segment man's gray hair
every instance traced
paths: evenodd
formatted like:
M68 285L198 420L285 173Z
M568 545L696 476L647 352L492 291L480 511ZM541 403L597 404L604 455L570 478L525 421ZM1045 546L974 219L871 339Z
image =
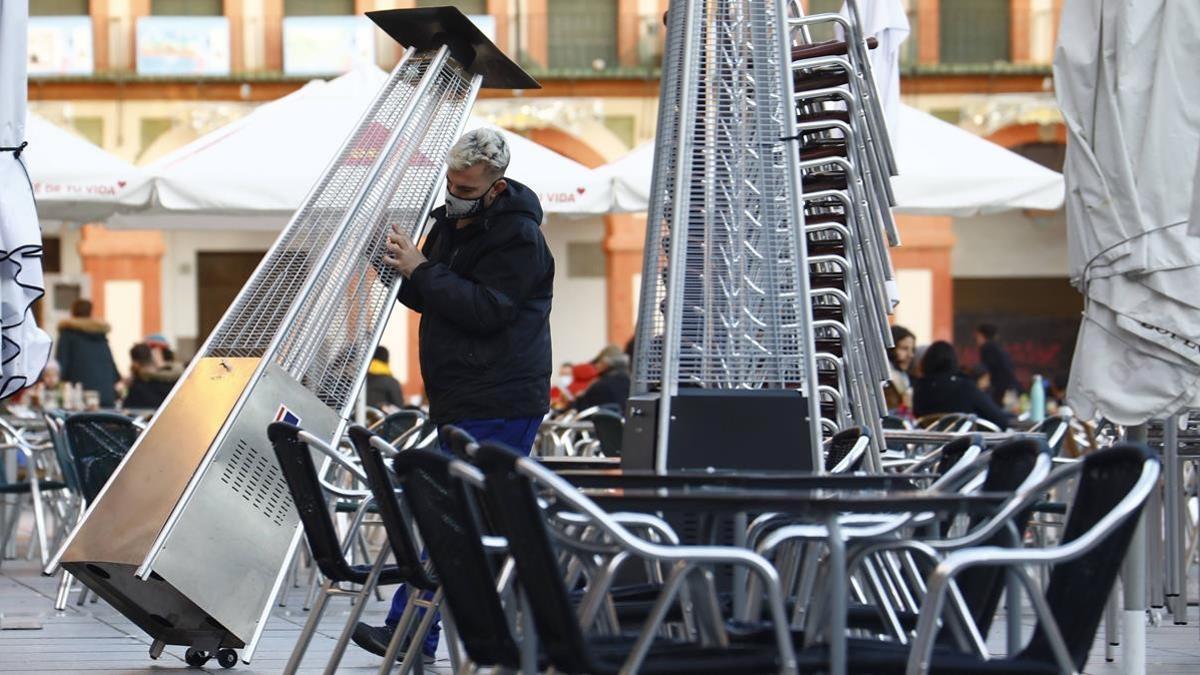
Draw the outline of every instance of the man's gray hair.
M481 163L488 165L490 173L498 177L503 175L510 162L510 152L505 138L499 131L485 127L472 130L463 135L450 149L447 164L451 170L460 171Z

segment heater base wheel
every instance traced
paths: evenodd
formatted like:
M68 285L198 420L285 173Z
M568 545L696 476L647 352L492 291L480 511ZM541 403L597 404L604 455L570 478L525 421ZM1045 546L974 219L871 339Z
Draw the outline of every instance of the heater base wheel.
M238 655L235 650L227 648L222 648L217 653L217 660L219 665L225 669L230 669L236 666L238 661Z
M185 652L185 662L192 667L202 667L210 660L211 656L208 652L202 650L198 650L194 648L188 648Z

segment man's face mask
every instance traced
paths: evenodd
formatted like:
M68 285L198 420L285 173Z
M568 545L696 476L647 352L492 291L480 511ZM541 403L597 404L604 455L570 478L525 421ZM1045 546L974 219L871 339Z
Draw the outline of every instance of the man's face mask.
M485 199L497 182L502 179L496 179L483 193L480 197L471 199L462 198L454 195L448 190L446 194L445 211L447 217L458 219L468 218L477 215L485 210Z

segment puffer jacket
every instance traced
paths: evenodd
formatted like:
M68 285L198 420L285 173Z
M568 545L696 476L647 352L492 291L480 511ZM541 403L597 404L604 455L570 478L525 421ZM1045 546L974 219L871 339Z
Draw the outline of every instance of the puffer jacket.
M422 314L419 335L420 363L433 422L444 424L467 420L542 416L548 409L552 362L549 320L553 293L554 261L540 228L543 213L535 192L514 180L506 179L508 186L478 220L459 230L455 220L446 218L443 206L431 213L435 222L421 250L427 258L401 286L399 301Z
M110 328L106 322L89 317L74 317L61 322L58 327L59 334L56 355L61 368L62 381L81 384L84 390L94 390L99 392L101 406L107 408L115 406L115 384L120 378L107 338Z

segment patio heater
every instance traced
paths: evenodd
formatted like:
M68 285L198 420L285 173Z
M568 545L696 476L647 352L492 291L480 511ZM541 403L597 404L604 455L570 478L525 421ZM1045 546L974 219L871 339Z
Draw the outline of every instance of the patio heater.
M167 644L190 646L189 661L220 652L221 665L232 666L238 647L249 663L300 537L297 514L265 433L271 421L288 420L333 443L340 438L402 281L383 261L387 231L394 226L418 240L444 180L444 157L463 129L479 88L535 88L541 86L499 51L458 9L440 8L369 12L368 17L407 49L359 123L194 359L193 363L59 553L56 561L153 637L152 658Z
M813 332L795 115L792 98L788 32L784 2L756 0L693 0L672 3L669 11L633 373L622 462L625 467L657 470L714 468L812 470L821 465L816 368L812 356Z

